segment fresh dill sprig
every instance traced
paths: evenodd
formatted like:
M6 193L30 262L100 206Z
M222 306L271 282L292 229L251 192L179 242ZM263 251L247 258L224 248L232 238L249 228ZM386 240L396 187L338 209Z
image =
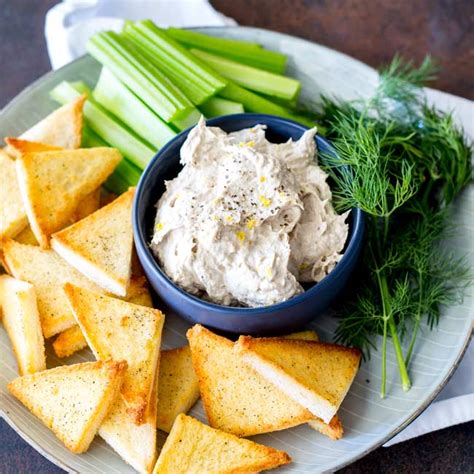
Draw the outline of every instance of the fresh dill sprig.
M366 243L359 272L347 300L338 310L340 321L336 333L336 340L361 348L367 358L376 346L374 336L382 334L382 376L381 397L386 395L386 364L387 342L390 336L395 351L403 389L408 390L411 385L408 370L421 321L425 318L431 328L438 323L441 306L459 301L471 278L463 260L443 249L442 241L447 235L450 204L472 178L472 145L455 125L450 114L443 113L428 105L422 87L428 81L433 80L436 69L429 57L417 69L397 56L390 65L381 71L379 85L372 99L345 102L324 98L319 122L324 126L336 152L322 156L320 160L333 181L334 199L337 209L343 211L357 206L366 213ZM407 353L403 354L401 340L405 337L411 337Z

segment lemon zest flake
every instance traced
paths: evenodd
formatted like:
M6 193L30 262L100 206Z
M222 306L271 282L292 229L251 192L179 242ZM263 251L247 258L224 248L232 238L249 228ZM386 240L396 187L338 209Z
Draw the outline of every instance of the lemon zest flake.
M245 241L246 237L246 235L244 231L237 231L236 234L237 237L240 242L241 242Z
M157 232L161 232L159 231L163 230L163 223L160 222L155 225L155 231Z
M259 179L259 180L261 183L266 182L267 178L265 176L261 176Z
M246 224L247 229L251 230L255 227L256 223L256 219L249 219Z
M268 198L260 194L259 199L261 203L264 207L268 207L270 206L272 201Z

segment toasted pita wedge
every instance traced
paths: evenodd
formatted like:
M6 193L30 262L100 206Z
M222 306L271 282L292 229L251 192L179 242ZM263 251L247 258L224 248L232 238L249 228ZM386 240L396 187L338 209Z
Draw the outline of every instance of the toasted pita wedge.
M29 225L27 225L21 232L14 237L15 241L20 243L30 245L34 245L38 246L39 245L34 234Z
M97 361L67 366L63 366L18 378L9 383L8 389L19 400L36 416L74 453L81 453L87 450L110 407L119 392L126 366L126 362L105 361Z
M4 239L15 237L19 233L27 226L28 222L20 192L16 172L15 163L7 154L0 150L0 174L1 178L0 191L0 248Z
M56 338L52 344L53 345L53 349L57 357L62 358L70 357L74 353L83 349L87 347L87 341L84 336L81 329L78 325L75 325L61 332Z
M323 422L320 418L316 418L313 420L308 422L308 425L313 429L328 437L333 440L337 440L342 438L343 434L343 427L341 421L337 415L335 415L329 424ZM283 336L284 338L289 339L319 341L319 337L317 333L311 330L307 330Z
M65 284L64 290L77 321L90 347L98 359L105 360L110 358L127 361L128 366L121 392L128 409L129 413L133 414L135 422L139 424L144 422L146 412L151 396L155 374L158 368L162 328L164 321L164 316L160 311L99 294L70 284Z
M99 429L99 435L130 465L140 473L147 474L151 473L156 460L157 452L157 441L156 410L157 406L158 376L156 378L144 424L136 425L133 415L129 413L126 405L122 397L117 397L106 418Z
M74 353L87 347L87 341L83 335L79 326L75 325L59 334L52 344L56 355L60 358L69 357ZM124 300L134 304L150 307L153 307L151 296L149 292L147 283L145 277L132 277L127 294Z
M51 250L44 250L37 246L26 245L10 240L4 243L3 252L3 262L10 274L16 278L31 283L35 288L39 313L44 337L48 338L75 325L76 321L65 296L62 287L67 281L92 290L101 291L101 289L68 264L55 252Z
M361 355L359 350L337 345L310 341L272 338L252 338L248 336L241 336L236 345L236 354L240 355L246 363L284 393L326 423L330 423L347 393L358 370Z
M71 219L80 201L102 184L113 171L121 158L120 154L117 150L110 148L93 148L90 149L66 150L25 154L16 160L16 166L19 186L26 213L31 227L38 241L43 248L48 247L50 235L64 227Z
M83 199L79 203L71 218L71 223L77 222L92 214L97 211L100 207L101 188L99 187L90 193Z
M215 474L240 473L253 473L275 468L290 463L291 459L287 453L254 442L249 440L241 439L233 435L210 427L189 416L180 414L177 418L169 435L163 447L153 473L158 474L192 474L211 473Z
M158 408L157 427L161 430L169 433L177 416L181 413L187 413L197 401L199 397L199 383L193 367L191 353L189 346L185 346L179 348L161 351L158 390Z
M29 153L33 153L51 151L57 151L62 149L62 148L38 142L35 142L13 137L6 137L5 141L8 147L8 151L12 157L18 158L23 155Z
M132 188L110 204L98 210L89 216L59 232L53 234L51 242L52 248L73 266L104 289L119 296L126 296L131 273L131 261L133 245L133 234L131 217L134 189Z
M33 286L31 284L18 280L7 275L0 275L0 306L3 316L3 323L11 341L18 365L20 375L30 374L47 369L46 368L44 341L41 329L40 320L37 307L36 296Z
M86 96L84 95L57 109L50 114L31 128L22 134L19 138L24 140L41 143L67 149L79 148L81 143L82 137L83 116L82 111Z
M308 426L335 441L341 439L343 436L344 432L341 420L336 414L329 423L325 423L322 419L318 418L308 422Z
M202 400L209 422L211 426L239 436L249 436L289 428L310 421L314 416L278 389L273 387L268 381L249 367L233 350L234 344L229 340L219 336L199 325L195 325L187 334L191 349L194 368L199 381L199 386Z
M305 330L307 331L303 331L292 333L288 335L282 336L285 339L306 340L315 341L319 341L319 337L317 333L315 331L311 330Z

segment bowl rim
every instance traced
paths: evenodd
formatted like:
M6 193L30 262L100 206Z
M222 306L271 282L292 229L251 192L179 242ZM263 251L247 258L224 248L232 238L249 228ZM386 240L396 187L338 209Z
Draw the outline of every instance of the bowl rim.
M184 139L195 125L193 125L178 134L166 143L155 155L150 161L143 172L137 185L132 208L132 219L134 240L139 258L143 256L162 284L177 292L193 304L203 309L224 314L229 313L253 316L257 314L262 315L274 314L275 311L283 310L310 299L330 286L344 270L344 263L349 260L359 245L359 239L363 236L364 226L364 212L358 208L352 208L349 213L353 220L352 229L346 249L340 260L331 272L321 280L300 294L296 295L285 301L264 306L254 307L226 306L204 300L186 291L173 282L161 268L147 243L144 227L140 221L138 214L138 208L143 197L143 190L149 175L160 159L178 141ZM206 119L206 126L218 126L222 120L252 119L265 121L256 123L275 122L295 128L303 133L310 128L292 120L268 114L252 113L238 113ZM317 139L322 141L327 148L336 153L330 142L317 134Z

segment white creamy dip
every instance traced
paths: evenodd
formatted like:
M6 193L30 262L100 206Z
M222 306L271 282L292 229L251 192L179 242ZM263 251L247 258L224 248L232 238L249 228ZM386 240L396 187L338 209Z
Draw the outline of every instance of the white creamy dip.
M265 126L260 125L229 134L218 128L206 126L203 119L189 134L181 149L181 162L184 167L176 178L166 182L166 190L158 202L156 219L151 247L165 273L184 290L219 304L228 305L261 306L282 302L303 291L300 282L318 282L331 271L339 260L348 234L347 214L337 215L331 203L331 191L326 181L327 175L317 165L315 140L316 128L309 130L296 142L291 140L283 144L271 144L265 137Z

